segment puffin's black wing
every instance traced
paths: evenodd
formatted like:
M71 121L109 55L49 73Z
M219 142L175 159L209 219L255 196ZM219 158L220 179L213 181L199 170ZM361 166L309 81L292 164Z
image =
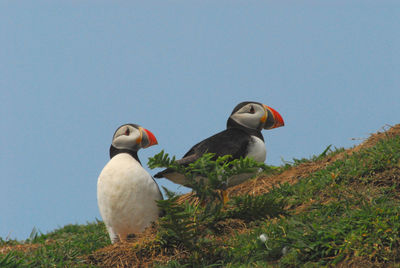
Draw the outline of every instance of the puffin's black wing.
M241 157L245 157L247 154L247 150L251 137L248 133L240 129L234 128L229 128L206 139L193 146L184 156L183 158L176 161L180 164L185 165L194 162L199 158L205 153L214 153L213 161L219 157L226 155L231 155L233 159L237 159ZM155 178L162 178L166 174L174 171L170 169L166 169L154 175Z

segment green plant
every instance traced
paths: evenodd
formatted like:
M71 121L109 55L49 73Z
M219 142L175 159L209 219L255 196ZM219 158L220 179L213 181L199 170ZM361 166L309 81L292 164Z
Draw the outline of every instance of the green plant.
M192 163L185 165L180 164L176 161L174 155L171 159L168 154L162 151L149 159L148 165L151 169L158 168L168 168L184 175L188 179L190 187L191 187L198 198L202 201L208 200L209 201L218 201L222 202L221 196L217 190L222 190L226 188L229 178L235 175L246 173L256 173L258 169L269 170L273 170L273 168L267 166L263 163L257 162L249 158L242 158L229 161L232 158L229 154L215 159L215 154L209 153L202 155L199 159Z
M148 161L149 168L162 167L172 169L185 175L188 179L196 197L199 201L193 204L185 203L181 204L177 202L178 197L166 189L168 199L157 202L161 208L166 212L166 216L162 217L159 221L160 228L157 234L162 245L172 247L183 245L190 253L191 264L209 264L218 259L222 253L220 245L214 241L217 222L230 218L245 219L249 221L282 213L283 204L282 200L275 202L275 197L270 195L238 197L233 199L229 204L225 205L221 196L220 191L226 188L228 178L242 173L257 172L258 169L271 170L268 166L248 158L229 161L231 157L227 155L214 160L214 154L205 154L193 163L186 165L181 165L175 161L175 157L170 158L163 150Z
M15 256L16 254L15 252L11 251L3 257L0 256L0 267L9 268L19 267L22 263L22 260L20 260Z
M247 195L234 197L230 202L230 209L225 212L227 218L235 218L244 220L247 222L251 222L257 220L264 219L270 217L274 217L285 214L284 208L285 202L282 196L275 191L274 194L269 193L257 196Z

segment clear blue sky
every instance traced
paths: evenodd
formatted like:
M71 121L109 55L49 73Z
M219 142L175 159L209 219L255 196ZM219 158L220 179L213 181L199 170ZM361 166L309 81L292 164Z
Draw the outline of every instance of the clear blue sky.
M97 177L108 160L108 151L113 133L120 124L131 122L145 126L156 135L159 145L140 151L139 156L147 168L147 158L163 150L180 158L193 144L225 128L226 121L234 106L241 101L254 100L271 106L282 114L286 127L263 132L267 146L267 164L280 165L283 159L301 158L320 153L330 144L339 147L348 147L360 142L351 138L364 138L388 124L400 123L400 5L398 1L318 1L263 1L145 1L93 1L0 1L0 140L1 144L0 163L0 237L26 239L34 226L44 233L70 223L84 223L100 218L96 198ZM161 179L160 184L182 192L187 191ZM152 175L157 171L148 169Z

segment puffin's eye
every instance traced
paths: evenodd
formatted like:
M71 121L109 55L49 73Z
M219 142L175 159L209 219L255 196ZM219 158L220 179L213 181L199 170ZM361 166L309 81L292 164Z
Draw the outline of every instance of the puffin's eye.
M131 133L130 132L129 128L127 128L124 134L124 135L128 135L127 136Z
M251 106L250 109L249 113L254 114L255 112L255 110L253 106Z

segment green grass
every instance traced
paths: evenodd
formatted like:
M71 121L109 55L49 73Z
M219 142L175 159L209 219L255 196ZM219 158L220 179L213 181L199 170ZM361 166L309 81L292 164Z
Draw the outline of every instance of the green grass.
M380 173L400 166L400 137L390 140L379 142L376 146L335 162L326 168L314 173L293 186L286 185L272 191L282 192L291 208L292 212L290 216L278 218L272 221L266 221L251 234L236 237L231 240L233 250L226 259L230 259L225 265L261 262L265 265L273 263L277 266L318 266L338 263L356 257L361 257L373 263L396 264L400 263L400 218L399 181L383 186L376 186L374 176ZM263 233L269 238L264 244L256 238ZM306 205L305 209L295 211L302 205Z
M339 148L335 147L332 151L332 145L330 145L325 148L323 152L317 155L312 155L311 157L307 158L303 158L297 159L299 158L293 158L292 161L289 161L282 159L282 162L285 164L280 168L284 170L285 170L294 166L297 166L304 163L316 162L323 159L328 156L331 157L335 155L345 151L345 149L343 148Z
M274 188L268 193L259 197L242 196L233 199L226 211L221 212L216 220L233 219L243 220L249 228L249 232L224 236L223 241L212 238L196 238L196 233L184 232L192 239L188 258L158 265L165 267L197 266L201 260L203 266L248 267L318 267L361 260L366 263L400 267L400 172L396 173L400 168L400 137L379 141L375 146L358 152L331 163L323 169L313 173L293 185L284 184ZM84 225L69 225L47 234L38 234L34 231L28 240L23 242L0 240L0 246L24 244L40 244L38 248L24 252L15 250L0 256L0 267L92 267L84 262L86 256L98 249L111 244L102 222L97 222ZM332 151L329 146L323 153L310 159L295 160L292 164L287 162L281 167L281 171L304 162L313 162L343 151L343 149ZM167 220L175 220L166 218L161 235L166 247L173 243L180 243L179 233L176 237L167 232L171 226ZM178 209L170 215L176 213L182 227L177 227L174 232L184 228L187 218L195 212L193 208L183 211ZM207 245L207 250L199 251L200 245ZM262 233L266 241L258 239Z
M38 245L38 247L24 252L15 250L10 252L6 255L0 255L0 267L87 267L91 267L84 263L84 256L98 249L110 244L108 235L102 222L99 221L94 223L89 223L86 225L68 225L47 234L39 234L34 230L29 239L21 243L14 240L10 241L0 240L0 246L24 244L25 245Z

